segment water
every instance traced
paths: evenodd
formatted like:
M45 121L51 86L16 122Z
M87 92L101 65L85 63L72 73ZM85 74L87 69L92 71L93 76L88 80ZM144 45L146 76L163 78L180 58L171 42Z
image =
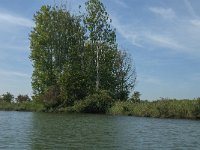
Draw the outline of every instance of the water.
M63 114L43 113L21 112L8 112L0 111L0 149L7 150L23 150L23 149L27 150L31 149L35 150L46 149L56 149L54 150L67 149L73 150L80 149L84 149L88 150L101 149L118 150L125 149L129 150L139 149L143 150L148 149L200 149L200 121L185 120L165 119L144 118L123 116L117 116L82 114Z

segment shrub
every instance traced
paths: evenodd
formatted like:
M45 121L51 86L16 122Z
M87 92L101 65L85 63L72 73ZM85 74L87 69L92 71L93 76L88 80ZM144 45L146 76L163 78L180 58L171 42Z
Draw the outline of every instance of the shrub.
M16 101L18 103L26 102L30 102L31 100L28 95L21 95L21 94L17 96Z
M200 116L200 98L196 98L198 99L194 102L196 102L194 107L194 111L193 109L192 114L196 117L194 118L198 118L199 120Z
M44 108L42 104L36 103L31 101L29 102L25 102L16 104L15 106L15 110L18 111L32 111L39 112L44 110Z
M121 91L117 92L114 96L114 97L116 100L125 101L128 99L129 92L127 91Z
M115 102L115 104L109 109L109 113L115 115L126 115L126 111L129 111L127 110L128 108L128 103L130 102L125 102L117 101L119 102Z
M59 89L57 86L50 86L46 92L40 97L39 97L42 101L45 107L46 108L48 109L55 108L61 104L60 94Z
M106 113L107 111L111 106L113 102L113 100L110 95L109 95L107 91L99 91L99 92L94 94L87 97L86 98L86 99L82 101L76 102L75 103L73 109L74 107L74 111L78 112L91 113Z

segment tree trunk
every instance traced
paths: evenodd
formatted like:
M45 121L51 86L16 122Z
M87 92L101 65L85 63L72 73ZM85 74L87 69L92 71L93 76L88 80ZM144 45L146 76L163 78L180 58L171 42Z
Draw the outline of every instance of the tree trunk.
M99 89L99 84L100 83L99 79L100 81L99 76L99 46L97 46L96 59L96 91L100 90Z

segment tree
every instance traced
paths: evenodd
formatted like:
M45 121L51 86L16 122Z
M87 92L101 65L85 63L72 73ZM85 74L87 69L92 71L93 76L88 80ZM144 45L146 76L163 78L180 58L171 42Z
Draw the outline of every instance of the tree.
M22 94L18 95L16 99L15 99L17 103L30 102L31 100L28 95L20 95Z
M7 92L7 93L2 95L2 100L5 102L11 103L14 99L14 95L10 94L12 93Z
M82 65L81 63L82 57L84 43L83 40L84 33L80 24L79 18L70 14L64 7L60 7L54 6L55 7L47 6L42 6L40 10L34 16L34 20L36 25L33 29L30 35L31 47L31 54L30 58L33 63L33 67L32 84L34 95L37 96L43 95L49 91L51 91L52 85L58 88L56 91L58 99L64 100L69 99L80 98L76 95L81 95L76 88L80 89L79 84L71 88L74 82L78 82L83 79L80 72Z
M42 101L47 108L59 107L66 105L73 105L75 100L82 100L91 95L98 93L99 91L106 90L113 98L126 100L131 89L133 89L135 85L135 70L132 66L128 55L117 48L115 29L111 28L111 22L104 6L99 0L88 0L86 3L86 11L85 15L76 16L67 11L66 6L62 5L61 7L55 6L42 6L40 10L34 15L35 26L30 34L31 52L30 58L33 64L32 84L34 99Z
M131 97L130 100L133 102L140 102L140 96L141 96L140 92L136 91L135 91Z
M131 64L133 64L132 60L130 56L126 51L120 50L118 52L118 56L116 58L116 68L115 72L116 80L116 85L115 98L118 99L123 100L127 100L130 92L131 91L134 89L136 82L136 73L135 66Z
M97 92L102 85L104 89L104 87L102 84L102 76L101 76L104 70L102 69L103 64L105 68L106 68L103 62L109 61L108 60L108 54L116 51L116 39L115 30L110 27L111 20L109 20L109 16L105 9L104 5L98 0L90 0L86 2L86 10L87 14L85 15L84 22L88 35L87 36L88 40L86 41L89 43L90 47L90 52L92 55L91 59L93 59L95 64L96 78L96 90ZM112 64L113 59L109 60L111 65Z
M31 44L30 49L31 47L31 52L30 59L31 59L33 63L33 67L32 82L32 86L34 94L37 95L44 94L48 87L55 84L55 76L53 66L53 60L55 59L53 56L54 45L53 42L55 40L53 34L52 36L52 31L54 28L52 29L52 24L51 26L52 19L51 17L52 15L50 6L42 6L40 10L34 16L35 26L31 32L30 37Z

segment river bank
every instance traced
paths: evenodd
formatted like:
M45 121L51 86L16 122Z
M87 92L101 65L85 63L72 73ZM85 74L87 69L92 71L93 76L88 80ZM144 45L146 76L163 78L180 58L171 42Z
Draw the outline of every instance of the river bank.
M115 115L121 115L132 116L143 117L164 118L188 119L200 119L200 100L170 100L164 99L166 100L159 100L150 102L148 101L142 101L138 103L134 103L129 101L123 102L116 102L111 105L111 107L107 108L106 113L106 114ZM30 101L32 102L17 103L13 103L1 102L0 105L0 110L13 111L23 111L44 112L71 113L97 113L88 111L88 105L84 104L82 103L84 102L78 102L74 104L76 105L69 107L63 107L51 109L45 109L45 107L41 104L34 102Z
M12 102L11 103L7 102L0 102L0 110L7 111L26 111L35 112L39 112L44 111L44 106L41 104L31 101L29 102L16 103Z
M111 114L120 115L125 115L142 117L146 117L163 118L167 118L186 119L200 119L200 100L177 100L173 99L175 100L161 100L150 102L130 103L132 102L117 102L109 109L109 113Z

